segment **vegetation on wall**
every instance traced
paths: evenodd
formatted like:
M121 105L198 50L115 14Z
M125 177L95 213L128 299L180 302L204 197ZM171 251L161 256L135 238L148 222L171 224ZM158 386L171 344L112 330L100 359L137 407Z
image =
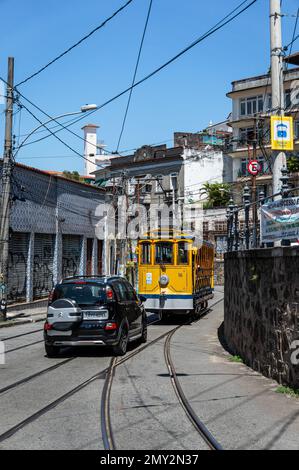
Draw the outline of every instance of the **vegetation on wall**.
M77 181L82 182L84 182L84 179L80 177L80 174L76 171L71 172L66 170L64 171L63 172L63 176L68 179Z

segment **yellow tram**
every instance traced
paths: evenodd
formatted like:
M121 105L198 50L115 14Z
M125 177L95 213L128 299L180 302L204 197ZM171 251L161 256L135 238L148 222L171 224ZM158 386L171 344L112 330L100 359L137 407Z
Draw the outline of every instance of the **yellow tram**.
M193 236L179 232L173 232L164 237L162 232L151 232L138 241L137 253L138 257L138 288L139 294L146 298L145 307L148 312L171 313L199 313L202 308L206 307L209 299L213 298L214 282L214 250L213 245L207 242L198 243Z

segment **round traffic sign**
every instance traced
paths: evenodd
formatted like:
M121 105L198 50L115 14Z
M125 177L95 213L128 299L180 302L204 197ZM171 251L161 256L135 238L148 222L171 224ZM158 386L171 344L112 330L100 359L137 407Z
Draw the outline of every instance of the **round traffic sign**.
M256 160L251 160L248 165L248 171L251 175L256 176L258 175L261 170L261 166L259 162Z

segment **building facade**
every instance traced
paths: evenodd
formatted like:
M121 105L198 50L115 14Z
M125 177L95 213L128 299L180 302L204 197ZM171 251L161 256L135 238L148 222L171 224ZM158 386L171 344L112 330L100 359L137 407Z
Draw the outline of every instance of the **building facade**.
M255 139L257 143L256 157L260 164L262 169L261 173L257 179L258 191L263 191L264 195L268 196L272 194L272 172L271 145L270 118L273 113L271 94L271 79L270 74L258 76L235 81L232 84L232 89L227 95L232 101L232 109L231 120L229 124L232 128L233 134L231 149L229 153L232 158L232 163L233 181L240 184L236 192L236 202L240 204L240 187L245 181L250 185L250 180L247 168L249 160L253 159L253 143ZM294 152L288 152L288 158L292 157L297 159L299 155L299 67L285 69L284 76L284 105L286 115L294 117ZM294 174L293 178L295 184L298 183Z
M132 155L110 159L110 163L95 172L96 185L104 185L115 204L120 195L126 195L129 209L135 204L143 204L148 215L151 207L163 204L170 207L169 218L167 222L169 227L181 228L186 225L194 230L196 223L195 217L188 208L198 206L198 210L201 210L201 220L204 215L202 205L205 198L203 187L207 182L218 183L230 182L232 177L231 168L231 158L225 154L226 139L230 134L225 123L222 130L210 130L202 133L199 140L197 134L175 133L174 142L182 144L169 149L164 145L154 147L148 146L143 146ZM119 242L110 240L109 263L111 272L116 272L115 261L121 260L122 269L127 260L123 254L124 246ZM155 228L166 225L157 219ZM126 251L134 250L134 242ZM196 234L202 238L203 234L202 229Z
M10 221L8 298L10 303L24 301L30 301L47 296L54 284L66 277L85 274L100 274L105 271L105 246L103 241L97 239L95 232L97 221L95 214L98 206L105 203L105 192L101 189L86 184L73 181L39 170L16 163L13 173L12 192L12 201Z

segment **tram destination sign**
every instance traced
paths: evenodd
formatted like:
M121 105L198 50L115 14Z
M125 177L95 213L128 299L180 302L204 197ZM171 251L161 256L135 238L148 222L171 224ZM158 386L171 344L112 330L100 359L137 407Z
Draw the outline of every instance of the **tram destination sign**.
M295 240L299 240L299 197L289 198L282 199L263 205L261 209L261 238L263 243L267 243L282 239Z

